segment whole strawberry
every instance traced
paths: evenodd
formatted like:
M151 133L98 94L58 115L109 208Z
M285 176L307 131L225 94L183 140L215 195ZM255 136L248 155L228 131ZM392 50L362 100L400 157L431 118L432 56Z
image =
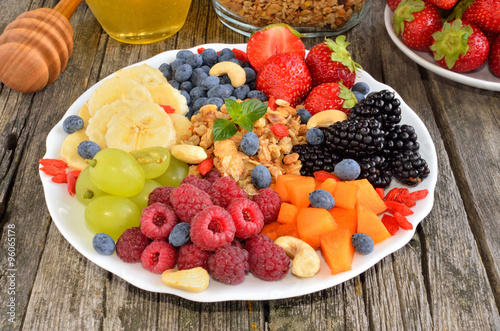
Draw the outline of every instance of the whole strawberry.
M387 0L387 3L390 9L394 12L398 6L401 1L402 0Z
M312 80L304 60L298 55L294 53L278 53L267 60L257 75L256 82L256 88L264 93L269 97L273 97L276 99L282 99L288 101L292 107L296 106L305 97L312 87Z
M345 39L345 35L341 35L336 38L335 42L327 38L324 43L319 44L312 48L308 54L305 61L311 75L314 87L324 83L337 83L342 82L347 88L351 88L355 82L357 68L361 68L360 65L353 61L350 54L346 48L349 44Z
M470 3L463 13L462 20L473 23L479 27L482 31L487 32L500 33L500 0L469 0L465 1L465 6Z
M403 0L396 9L393 16L393 26L396 34L401 36L403 43L414 50L425 51L429 51L429 46L433 43L432 34L442 27L442 21L438 9L433 5L421 0Z
M325 110L335 109L340 110L348 114L350 110L356 103L356 99L353 93L349 89L342 85L337 83L324 83L312 89L304 102L304 107L313 115Z
M496 37L496 38L491 45L488 60L489 67L495 76L500 77L500 35Z
M489 44L487 38L475 24L463 22L460 18L443 25L442 29L433 34L434 43L430 47L438 64L443 67L456 72L466 72L474 70L482 66L487 59L489 50Z
M305 55L305 47L300 38L301 35L286 24L274 24L266 27L252 35L249 40L247 46L247 54L248 60L251 65L257 72L260 71L264 63L272 56L278 53L295 53L304 59Z
M459 0L425 0L428 2L432 4L441 9L449 9L453 8L458 1Z

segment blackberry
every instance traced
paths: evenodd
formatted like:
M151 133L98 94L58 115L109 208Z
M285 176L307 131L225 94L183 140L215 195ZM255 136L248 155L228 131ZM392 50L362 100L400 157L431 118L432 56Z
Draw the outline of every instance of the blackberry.
M400 153L406 150L415 151L415 152L419 150L419 144L417 141L417 135L414 128L412 126L404 124L405 125L396 125L387 131L385 138L385 145L383 150L383 154L389 157L392 155Z
M348 117L348 120L364 118L372 118L382 123L383 127L387 128L397 124L401 121L401 115L400 100L395 97L394 93L388 90L383 90L378 92L372 93L355 105L351 110Z
M375 155L362 158L358 160L361 170L360 175L357 177L360 179L366 178L374 187L379 188L385 188L389 186L392 180L392 176L391 172L389 168L389 163L387 159L382 156Z
M414 151L408 150L401 152L392 157L390 166L392 173L395 178L401 182L410 186L415 186L420 183L423 179L427 177L430 171L428 167L427 162L422 158L418 152Z
M303 145L295 145L291 151L298 153L302 166L300 171L302 176L313 176L313 173L317 171L322 170L329 172L333 172L335 166L341 159L339 156L335 155L331 149L325 146L325 144L319 145L310 145L307 144Z
M347 157L361 157L376 154L380 154L384 147L385 137L385 132L382 128L382 124L378 121L373 119L355 119L337 122L329 126L325 131L325 144L336 154Z

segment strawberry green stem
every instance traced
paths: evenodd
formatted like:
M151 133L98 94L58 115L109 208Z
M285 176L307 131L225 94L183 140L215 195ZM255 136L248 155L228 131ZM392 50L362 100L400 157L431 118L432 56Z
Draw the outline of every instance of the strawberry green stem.
M447 66L450 70L452 68L459 57L465 55L469 49L467 42L469 37L473 32L473 29L468 25L462 26L462 21L458 19L450 23L444 23L441 31L437 31L432 35L435 42L429 47L434 53L434 57L437 62L444 58Z
M393 17L393 26L396 34L400 35L404 33L404 26L405 22L412 22L415 18L413 13L422 11L425 7L424 1L420 0L402 0L395 11Z

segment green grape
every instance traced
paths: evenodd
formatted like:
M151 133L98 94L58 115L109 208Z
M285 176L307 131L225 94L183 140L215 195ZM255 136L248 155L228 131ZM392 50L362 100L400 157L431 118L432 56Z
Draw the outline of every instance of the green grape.
M157 182L153 180L147 179L146 180L144 186L140 193L137 195L129 198L131 201L135 203L139 210L139 211L143 212L141 211L148 206L149 194L156 188L162 186Z
M169 165L170 161L170 155L169 151L165 148L161 147L150 147L135 151L130 153L139 163L143 169L145 174L145 178L148 179L155 178L163 174L167 169Z
M76 196L79 201L86 205L88 204L96 198L102 196L107 195L107 193L101 190L95 186L91 180L90 175L90 167L87 167L82 171L78 177L75 188L76 192Z
M160 176L154 179L163 186L167 186L178 187L183 179L188 175L189 171L189 166L188 164L177 159L172 156L170 158L170 163L168 169Z
M85 220L88 227L93 233L98 233L102 232L108 234L116 241L126 229L141 226L139 221L141 213L135 204L129 199L122 197L108 195L96 198L92 202L88 204L85 210Z
M137 195L142 190L145 180L144 171L138 162L128 153L120 149L108 148L102 150L95 155L94 159L89 161L90 171L90 176L93 183L101 190L113 195L125 197L129 197Z

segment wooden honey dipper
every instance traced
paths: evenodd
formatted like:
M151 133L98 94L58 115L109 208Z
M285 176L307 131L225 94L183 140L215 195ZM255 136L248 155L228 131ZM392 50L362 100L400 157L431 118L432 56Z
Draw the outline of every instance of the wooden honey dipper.
M23 13L7 26L0 38L0 81L10 88L23 93L29 93L38 91L55 81L61 72L65 69L73 50L73 31L69 21L72 15L82 0L61 0L53 9L47 8L40 8Z

